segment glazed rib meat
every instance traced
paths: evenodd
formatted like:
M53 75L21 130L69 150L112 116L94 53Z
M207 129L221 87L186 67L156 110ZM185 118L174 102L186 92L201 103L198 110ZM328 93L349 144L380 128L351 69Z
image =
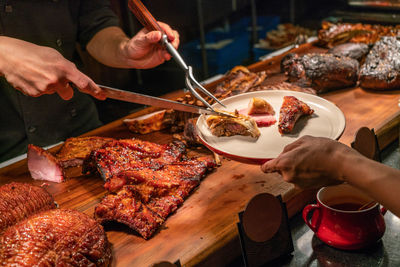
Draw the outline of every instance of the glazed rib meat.
M347 57L339 56L335 56L331 54L307 54L300 56L292 53L284 57L281 62L282 71L287 75L290 82L294 82L300 85L314 88L319 93L335 89L353 86L356 84L358 78L359 64L357 60Z
M12 182L12 183L7 184L0 187L0 234L9 227L26 218L33 214L43 211L55 208L56 206L53 198L44 188L23 183Z
M314 110L312 109L305 103L293 96L284 96L283 102L280 110L280 114L278 128L280 133L283 134L291 133L296 123L300 117L314 114Z
M181 159L185 150L184 144L178 141L162 145L137 139L123 139L121 140L115 140L104 145L101 149L93 150L91 154L85 159L83 167L83 173L99 173L106 182L105 187L111 191L115 191L119 188L111 188L109 180L118 174L122 171L134 170L138 169L147 168L158 169L167 164L177 161Z
M102 226L87 215L75 210L58 209L54 209L35 214L13 226L8 228L0 238L0 266L108 266L111 260L111 249Z
M91 154L93 156L87 159L95 163L86 162L95 166L99 166L100 172L107 173L105 188L111 192L95 207L95 217L99 222L114 221L126 224L146 239L150 238L164 221L170 213L174 212L195 187L199 185L201 178L205 176L207 170L216 167L215 161L208 157L201 157L189 159L183 158L184 147L176 145L163 145L137 140L121 140L120 142L108 145L109 150L100 149ZM107 168L110 163L114 164L105 171L101 170ZM121 152L116 155L115 151Z
M89 155L91 151L100 148L105 144L115 139L112 138L93 136L90 137L76 137L68 138L63 145L59 151L56 155L56 157L62 167L70 167L75 166L82 165L84 159Z
M400 88L400 38L392 37L384 37L375 44L367 56L365 62L361 68L359 78L361 87L370 89L383 90L397 89Z

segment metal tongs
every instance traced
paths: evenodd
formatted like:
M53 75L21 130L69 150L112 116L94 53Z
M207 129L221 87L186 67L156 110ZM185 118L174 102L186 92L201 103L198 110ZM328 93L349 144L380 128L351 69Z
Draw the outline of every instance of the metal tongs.
M215 111L209 103L196 91L194 86L196 86L199 90L213 99L219 104L224 107L227 107L218 100L218 99L202 86L193 76L192 67L187 65L181 56L178 52L168 40L168 38L164 30L160 26L152 15L140 0L128 0L128 6L135 16L140 22L144 27L150 31L158 31L162 32L162 37L161 42L177 63L183 69L185 73L185 83L191 93L206 106L213 111Z

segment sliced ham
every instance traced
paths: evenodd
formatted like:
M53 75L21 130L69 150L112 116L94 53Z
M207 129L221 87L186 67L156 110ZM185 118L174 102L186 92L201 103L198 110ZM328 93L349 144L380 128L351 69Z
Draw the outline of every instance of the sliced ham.
M56 158L49 152L40 147L30 144L28 146L28 168L33 179L38 180L45 180L59 183L64 181L64 176L63 169Z

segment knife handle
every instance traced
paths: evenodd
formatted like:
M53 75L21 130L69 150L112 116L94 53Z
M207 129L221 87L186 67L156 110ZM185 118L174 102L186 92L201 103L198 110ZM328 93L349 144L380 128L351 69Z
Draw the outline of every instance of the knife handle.
M128 0L128 6L135 16L139 21L147 30L152 31L159 31L165 34L164 30L159 25L156 20L140 0Z

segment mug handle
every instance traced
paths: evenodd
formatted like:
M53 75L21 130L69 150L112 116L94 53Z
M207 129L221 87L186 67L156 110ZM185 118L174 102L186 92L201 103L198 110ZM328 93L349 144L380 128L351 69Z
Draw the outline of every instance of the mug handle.
M380 211L382 215L385 215L387 211L387 209L385 207L381 206Z
M305 222L313 232L316 232L317 230L317 226L312 224L308 218L308 216L311 212L311 216L313 216L315 210L318 209L319 211L320 207L318 204L308 204L303 210L302 215L303 219ZM320 212L319 213L320 215Z

